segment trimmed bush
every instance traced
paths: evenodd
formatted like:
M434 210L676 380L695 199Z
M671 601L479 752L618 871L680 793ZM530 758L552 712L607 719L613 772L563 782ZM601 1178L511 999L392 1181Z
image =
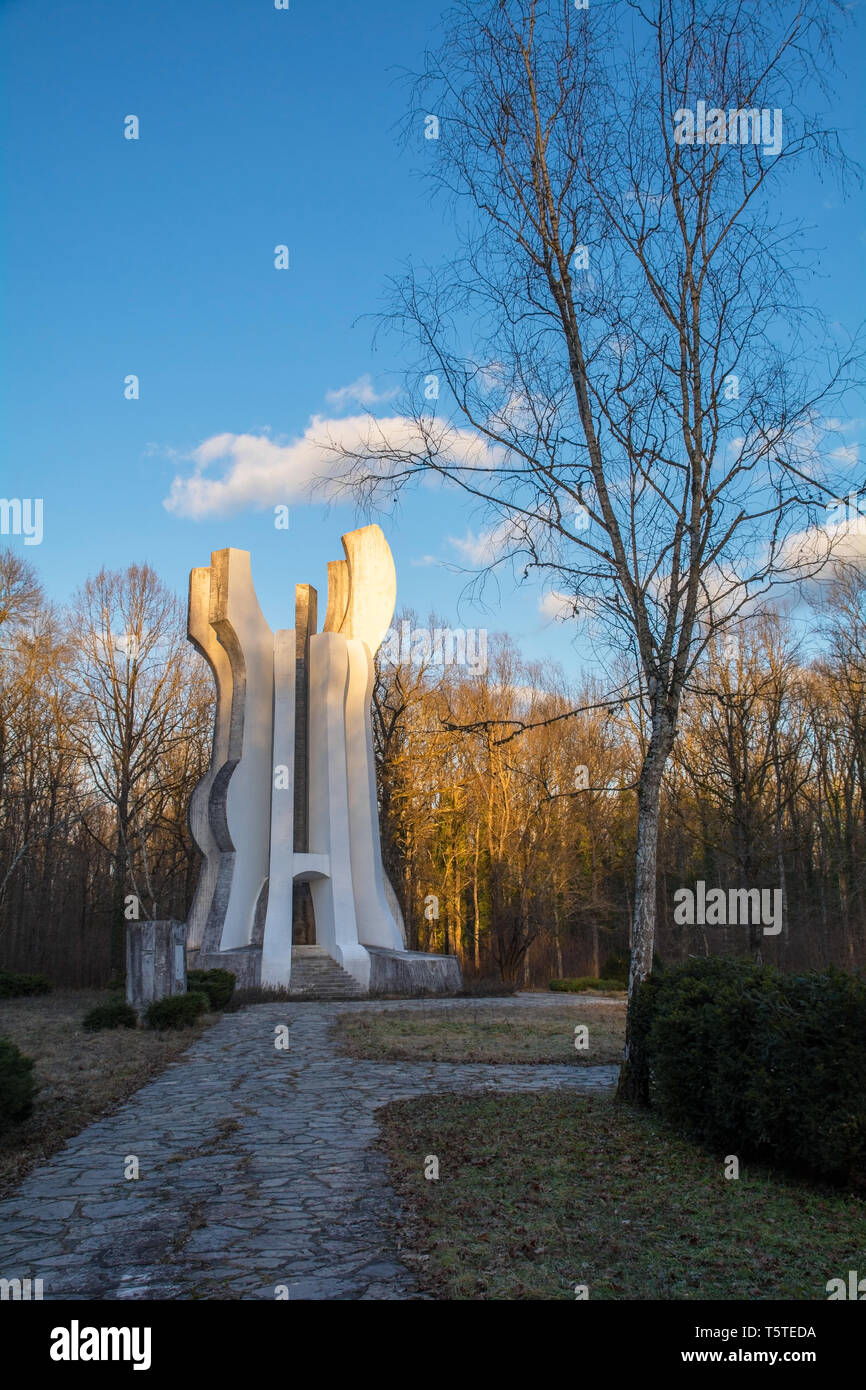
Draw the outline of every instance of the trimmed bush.
M106 1004L94 1007L83 1017L82 1026L85 1031L94 1032L122 1027L129 1028L136 1028L138 1023L137 1015L135 1009L123 1000L114 1000Z
M674 1127L716 1151L735 1153L835 1181L866 1183L866 980L835 970L784 976L772 967L719 957L689 961L650 977L638 993L632 1027L634 1060L646 1082L648 1099Z
M0 1037L0 1132L25 1119L31 1114L37 1087L32 1075L34 1064L33 1059L23 1054L9 1038Z
M30 996L46 994L52 991L54 985L46 976L38 974L17 974L0 970L0 998L6 998Z
M780 974L772 968L724 958L692 959L662 975L650 1027L650 1099L676 1128L715 1150L737 1137L740 1147L728 1151L741 1153L747 1140L751 1152L766 1142L767 1095L770 1082L769 1049L782 1024L783 999Z
M216 968L204 971L200 970L189 971L187 976L188 990L203 992L208 996L211 1009L215 1011L225 1008L231 999L235 989L236 977L234 973L224 969Z
M198 1018L210 1009L210 1002L207 994L198 990L166 997L150 1004L146 1016L148 1025L154 1029L178 1029L193 1025Z
M623 980L607 978L597 979L593 977L574 977L572 978L557 979L551 981L549 987L552 991L561 992L584 992L590 990L609 992L621 992L627 987Z
M866 980L834 968L824 972L811 972L783 978L783 994L788 1007L787 1026L775 1042L771 1059L775 1082L773 1094L774 1128L778 1145L797 1165L831 1177L866 1186Z

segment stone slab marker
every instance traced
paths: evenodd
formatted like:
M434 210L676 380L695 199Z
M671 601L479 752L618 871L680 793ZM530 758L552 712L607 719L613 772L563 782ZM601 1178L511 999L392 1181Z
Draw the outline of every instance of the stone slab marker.
M173 995L185 993L187 988L186 959L187 925L181 921L169 920L127 922L126 953L126 999L141 1015L151 1002Z

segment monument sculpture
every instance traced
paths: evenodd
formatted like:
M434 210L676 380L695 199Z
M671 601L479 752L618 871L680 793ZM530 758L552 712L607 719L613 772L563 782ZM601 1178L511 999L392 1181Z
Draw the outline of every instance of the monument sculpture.
M457 958L406 951L402 913L381 861L371 715L375 653L389 628L397 599L394 561L381 529L373 524L342 536L345 558L327 564L327 610L322 630L317 632L317 591L305 583L295 587L295 629L272 631L262 615L254 589L248 552L232 548L212 552L210 566L191 570L187 635L211 667L217 691L211 763L189 802L189 829L204 859L186 928L189 967L231 969L240 988L260 985L314 992L317 979L342 993L453 993L461 984Z

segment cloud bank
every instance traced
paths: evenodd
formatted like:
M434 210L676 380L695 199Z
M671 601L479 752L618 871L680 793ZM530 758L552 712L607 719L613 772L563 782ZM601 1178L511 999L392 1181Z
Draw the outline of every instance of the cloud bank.
M374 453L380 456L368 468L379 476L388 477L408 455L424 453L424 443L413 420L400 416L377 418L365 413L336 419L314 415L303 434L290 442L279 442L265 435L223 433L208 438L188 455L193 470L175 475L163 505L170 514L198 520L237 512L245 508L309 503L315 489L319 498L332 499L340 492L352 463L346 455ZM465 467L495 467L496 459L484 440L469 431L450 428L434 421L441 460Z

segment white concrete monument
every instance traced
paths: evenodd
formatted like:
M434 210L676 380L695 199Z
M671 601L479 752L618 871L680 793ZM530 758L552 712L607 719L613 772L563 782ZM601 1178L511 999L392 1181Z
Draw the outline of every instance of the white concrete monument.
M230 548L212 553L210 566L190 572L188 636L211 667L217 688L212 763L190 800L188 824L204 859L188 922L187 949L190 967L233 969L239 987L274 986L309 994L449 993L461 987L457 958L406 951L402 914L382 864L371 719L374 656L391 623L396 597L396 575L392 555L380 527L372 525L342 536L345 560L328 563L328 602L323 631L317 634L317 593L309 584L296 586L296 628L272 632L261 613L253 586L248 552Z

